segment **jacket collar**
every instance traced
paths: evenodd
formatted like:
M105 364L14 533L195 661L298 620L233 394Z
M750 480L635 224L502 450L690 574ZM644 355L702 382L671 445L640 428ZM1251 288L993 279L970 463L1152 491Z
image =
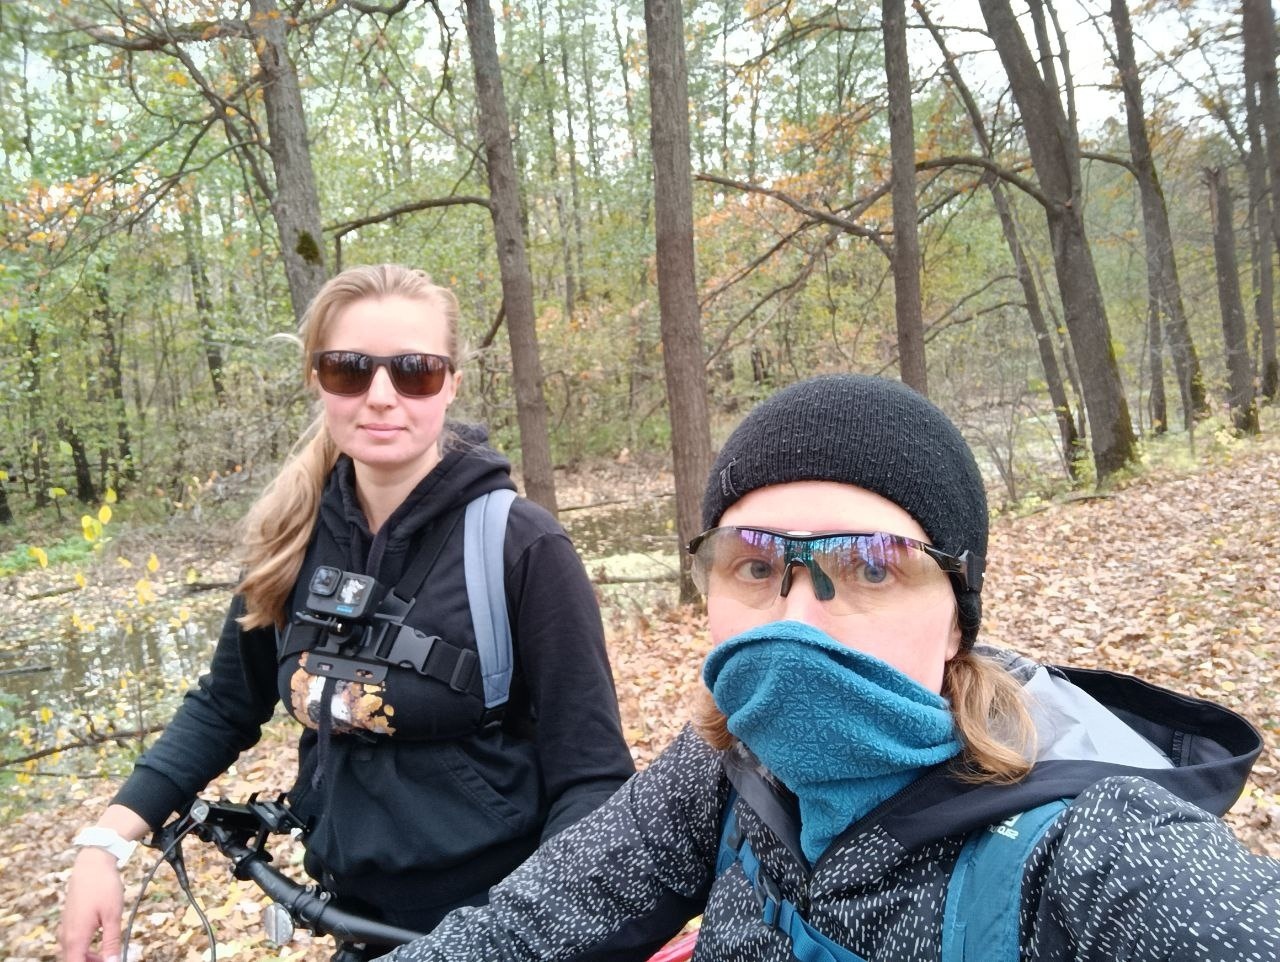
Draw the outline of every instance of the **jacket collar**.
M834 841L831 847L874 826L891 836L906 850L913 850L944 837L966 833L1057 798L1073 798L1092 784L1111 776L1140 776L1159 783L1174 794L1220 816L1236 801L1263 746L1259 732L1241 716L1209 701L1182 695L1127 675L1106 671L1044 666L1006 651L984 647L980 653L997 659L1022 680L1032 695L1030 706L1040 739L1037 762L1028 776L1016 784L969 783L957 778L950 762L927 770L910 786L853 824ZM739 744L724 754L723 768L741 797L801 863L798 807L793 796L773 777L746 747Z

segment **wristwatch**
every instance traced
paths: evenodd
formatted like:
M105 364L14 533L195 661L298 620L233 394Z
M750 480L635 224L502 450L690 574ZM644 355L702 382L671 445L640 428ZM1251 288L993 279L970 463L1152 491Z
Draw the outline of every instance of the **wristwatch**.
M123 867L133 853L138 843L127 840L113 829L99 826L93 826L81 830L72 840L73 845L80 848L91 847L103 849L116 858L118 867Z

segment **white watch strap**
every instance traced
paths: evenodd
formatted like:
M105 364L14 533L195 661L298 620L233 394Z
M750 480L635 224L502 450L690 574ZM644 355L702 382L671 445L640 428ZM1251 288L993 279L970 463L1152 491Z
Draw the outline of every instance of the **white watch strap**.
M97 826L92 826L82 830L71 840L76 847L92 847L104 849L116 858L118 867L123 867L133 853L138 843L127 840L113 829Z

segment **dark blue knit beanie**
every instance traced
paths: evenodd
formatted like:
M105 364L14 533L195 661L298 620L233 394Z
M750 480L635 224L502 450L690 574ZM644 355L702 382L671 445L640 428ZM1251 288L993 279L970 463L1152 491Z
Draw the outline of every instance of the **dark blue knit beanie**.
M727 439L713 467L702 502L703 528L714 528L727 508L752 490L776 484L808 480L841 482L866 489L900 506L919 523L935 546L955 556L967 551L985 559L988 535L988 513L984 485L970 448L948 417L920 394L898 382L865 375L841 374L815 377L784 388L755 407ZM981 621L981 583L967 589L953 577L964 644L973 644Z

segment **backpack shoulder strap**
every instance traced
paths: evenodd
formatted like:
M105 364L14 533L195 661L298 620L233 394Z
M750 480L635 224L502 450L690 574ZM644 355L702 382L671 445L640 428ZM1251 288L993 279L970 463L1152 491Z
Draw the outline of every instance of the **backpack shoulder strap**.
M790 939L792 956L799 962L865 962L854 951L835 942L810 925L795 904L783 898L777 884L760 863L739 825L735 809L738 796L736 789L731 789L722 816L720 845L716 863L716 876L720 875L736 862L740 864L760 906L765 924L778 929Z
M505 573L503 555L508 513L516 495L512 490L502 489L489 492L471 501L466 507L464 523L464 570L470 609L480 662L486 710L496 709L507 701L513 665L512 637L505 590Z
M960 853L948 885L944 910L941 962L1016 962L1020 956L1020 935L1021 884L1024 864L1038 841L1068 804L1066 800L1056 799L971 833Z

